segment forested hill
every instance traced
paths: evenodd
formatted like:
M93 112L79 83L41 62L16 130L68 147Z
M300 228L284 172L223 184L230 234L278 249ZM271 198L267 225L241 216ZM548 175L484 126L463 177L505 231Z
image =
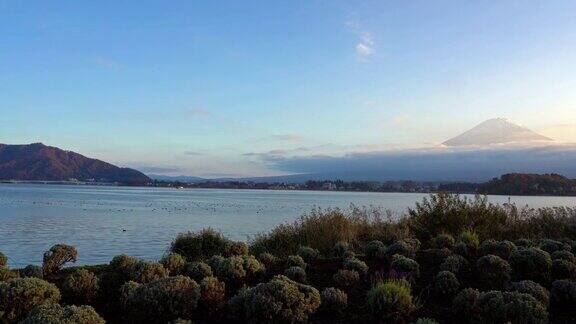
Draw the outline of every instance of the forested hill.
M514 195L543 195L566 196L576 196L576 180L570 179L558 174L533 174L511 173L492 180L479 186L478 192L485 194Z
M26 145L12 145L0 144L0 180L37 181L68 181L73 180L93 182L119 183L126 185L146 185L151 181L147 176L136 170L128 168L123 168L98 160L89 158L77 153L38 143Z

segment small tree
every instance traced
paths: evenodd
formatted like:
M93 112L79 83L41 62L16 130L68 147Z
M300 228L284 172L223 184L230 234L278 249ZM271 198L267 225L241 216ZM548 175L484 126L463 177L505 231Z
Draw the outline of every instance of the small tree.
M58 244L51 247L50 250L45 252L43 258L43 270L44 276L52 275L61 269L64 264L70 262L76 262L77 258L77 250L72 246L67 245L63 244Z

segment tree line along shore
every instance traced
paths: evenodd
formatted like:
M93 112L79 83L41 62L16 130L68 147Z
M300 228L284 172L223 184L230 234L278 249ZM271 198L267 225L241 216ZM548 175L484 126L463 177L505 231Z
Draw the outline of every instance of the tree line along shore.
M177 236L162 259L156 261L142 260L126 255L115 256L107 265L72 266L78 257L77 249L65 244L55 245L45 252L42 266L30 265L21 269L8 269L5 255L0 254L0 323L360 323L575 323L576 317L576 209L568 208L517 209L514 205L493 205L483 195L471 199L449 194L434 194L419 203L400 219L393 218L377 209L366 207L354 207L346 211L335 209L313 210L292 223L282 224L245 242L232 241L213 229L184 233Z

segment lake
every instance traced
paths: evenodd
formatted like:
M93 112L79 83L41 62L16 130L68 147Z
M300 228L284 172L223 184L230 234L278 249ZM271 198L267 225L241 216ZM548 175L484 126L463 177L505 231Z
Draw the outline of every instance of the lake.
M178 233L212 227L221 231L232 239L245 240L254 235L271 229L280 223L293 221L314 207L332 207L347 208L352 204L363 206L372 205L400 214L427 195L406 193L364 193L340 192L245 190L186 189L48 185L0 184L0 250L7 255L10 267L22 267L28 264L41 264L43 252L55 243L65 243L75 246L79 253L78 264L108 263L114 255L123 253L146 259L160 258ZM541 207L550 206L576 206L576 197L511 197L511 201L519 206ZM507 196L490 196L488 200L498 203L508 202Z

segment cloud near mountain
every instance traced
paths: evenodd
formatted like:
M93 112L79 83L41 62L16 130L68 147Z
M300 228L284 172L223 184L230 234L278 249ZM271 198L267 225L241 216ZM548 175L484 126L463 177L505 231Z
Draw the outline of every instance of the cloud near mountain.
M305 173L339 178L346 180L409 180L484 181L508 172L547 173L556 172L571 177L576 177L576 144L553 144L545 145L520 146L516 145L494 146L480 149L436 147L436 148L362 153L353 153L342 156L311 156L289 157L275 156L265 159L269 164L282 171L290 173Z

